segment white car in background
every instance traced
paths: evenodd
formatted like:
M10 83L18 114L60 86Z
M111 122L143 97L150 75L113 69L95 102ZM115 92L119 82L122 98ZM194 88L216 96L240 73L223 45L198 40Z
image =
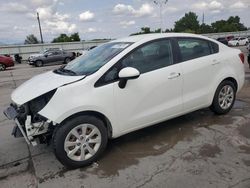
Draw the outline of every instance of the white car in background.
M229 41L228 40L228 45L231 46L236 46L247 45L249 43L248 38L242 37L236 37L238 38L234 38Z
M244 55L240 50L230 48L221 43L206 37L192 34L172 33L153 34L133 36L126 38L109 42L97 47L86 54L75 59L64 67L36 76L18 87L11 95L13 103L3 113L10 119L15 120L16 125L13 131L14 136L23 135L27 142L35 145L38 140L43 143L52 143L56 157L64 165L73 168L86 166L98 159L105 149L109 139L115 138L136 130L200 109L209 107L217 114L224 114L229 112L234 104L236 94L243 86L245 77L244 66Z

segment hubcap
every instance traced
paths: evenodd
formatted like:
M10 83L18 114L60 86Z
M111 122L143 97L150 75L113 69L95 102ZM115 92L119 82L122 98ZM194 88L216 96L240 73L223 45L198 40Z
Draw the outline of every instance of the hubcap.
M229 106L230 108L232 104L234 99L234 92L233 88L229 85L225 85L221 90L219 94L219 104L221 108L225 110L229 108Z
M66 152L68 157L73 160L76 161L83 161L88 159L95 155L95 154L98 150L101 144L101 134L98 128L95 126L91 124L81 124L70 131L66 137L64 144L64 149Z
M66 60L66 63L69 63L70 61L70 59L68 57Z

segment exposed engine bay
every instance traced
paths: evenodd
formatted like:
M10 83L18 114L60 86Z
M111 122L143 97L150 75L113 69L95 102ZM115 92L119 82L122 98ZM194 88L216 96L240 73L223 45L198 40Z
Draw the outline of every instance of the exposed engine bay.
M9 108L4 111L4 114L10 119L14 119L16 124L12 132L12 136L19 137L23 136L27 142L28 144L37 145L37 141L38 139L40 143L45 143L49 144L55 126L54 126L53 122L42 116L37 112L41 111L43 109L52 97L56 91L56 89L55 89L32 100L20 106L16 105L17 104L12 103Z

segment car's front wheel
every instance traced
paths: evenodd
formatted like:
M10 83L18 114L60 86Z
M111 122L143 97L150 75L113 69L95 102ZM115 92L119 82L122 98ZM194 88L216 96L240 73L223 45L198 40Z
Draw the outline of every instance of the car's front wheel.
M212 105L211 105L210 109L217 114L225 114L229 112L233 106L235 101L236 93L236 88L234 83L228 80L225 80L219 85L215 93Z
M43 65L43 61L39 60L38 59L35 63L35 66L38 67L42 67Z
M65 57L64 63L66 64L70 62L71 60L68 56L66 59Z
M106 147L108 139L106 127L102 121L96 117L83 115L85 116L80 116L69 120L64 123L56 129L53 137L53 141L54 151L57 158L62 164L70 168L77 168L85 166L90 164L94 162L102 154Z

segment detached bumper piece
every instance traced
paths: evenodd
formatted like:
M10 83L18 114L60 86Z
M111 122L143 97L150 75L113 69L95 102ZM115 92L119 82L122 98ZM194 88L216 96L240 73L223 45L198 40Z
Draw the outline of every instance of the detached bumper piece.
M13 106L9 106L6 110L3 111L5 112L3 112L6 117L11 120L14 120L16 125L13 129L12 134L13 135L16 137L21 137L21 134L25 139L25 140L29 146L31 143L32 145L36 145L36 142L31 142L28 138L23 128L19 122L17 116L18 118L18 113L14 107Z

